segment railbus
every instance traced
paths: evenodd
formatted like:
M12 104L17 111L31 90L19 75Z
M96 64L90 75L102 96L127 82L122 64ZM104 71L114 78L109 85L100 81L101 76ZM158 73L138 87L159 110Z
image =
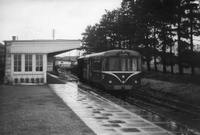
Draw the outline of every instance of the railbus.
M131 90L135 88L140 86L142 73L141 59L141 55L139 52L131 50L123 50L119 49L117 50L113 50L97 53L81 56L78 60L78 76L80 80L85 81L92 84L102 88L106 90Z

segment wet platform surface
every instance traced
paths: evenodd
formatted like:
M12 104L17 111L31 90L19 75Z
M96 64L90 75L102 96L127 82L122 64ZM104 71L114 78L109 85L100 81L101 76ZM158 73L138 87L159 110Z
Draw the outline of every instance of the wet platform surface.
M78 87L76 83L71 82L66 84L51 84L49 85L58 96L77 114L86 124L89 127L98 135L164 135L175 134L180 135L184 134L183 131L177 129L175 124L164 121L155 115L145 115L149 112L142 111L137 109L137 107L133 107L131 112L116 104L102 97L95 93L82 90ZM163 128L163 124L164 125L174 128L174 130L169 130Z

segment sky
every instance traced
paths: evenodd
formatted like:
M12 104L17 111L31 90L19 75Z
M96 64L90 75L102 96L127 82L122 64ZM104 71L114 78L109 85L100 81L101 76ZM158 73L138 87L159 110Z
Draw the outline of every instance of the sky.
M83 33L88 25L92 25L99 22L101 16L105 13L105 9L107 10L111 10L115 9L119 7L122 0L0 0L0 42L7 40L11 40L13 36L17 36L19 40L44 39L53 39L52 32L55 28L55 39L82 39L81 33Z

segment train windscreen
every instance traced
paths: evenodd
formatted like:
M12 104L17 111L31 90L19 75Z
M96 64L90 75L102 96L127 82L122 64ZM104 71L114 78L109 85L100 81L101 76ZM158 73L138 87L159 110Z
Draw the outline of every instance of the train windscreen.
M110 57L106 59L105 60L105 66L104 70L109 71L136 71L138 70L138 66L137 63L138 59L134 57L120 57L122 58L116 57Z

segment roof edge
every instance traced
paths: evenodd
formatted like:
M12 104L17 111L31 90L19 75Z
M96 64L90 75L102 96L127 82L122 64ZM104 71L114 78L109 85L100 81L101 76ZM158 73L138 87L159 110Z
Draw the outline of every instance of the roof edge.
M32 40L6 40L2 42L47 42L51 41L52 42L65 41L81 41L81 39L57 39L53 40L49 39L36 39Z

